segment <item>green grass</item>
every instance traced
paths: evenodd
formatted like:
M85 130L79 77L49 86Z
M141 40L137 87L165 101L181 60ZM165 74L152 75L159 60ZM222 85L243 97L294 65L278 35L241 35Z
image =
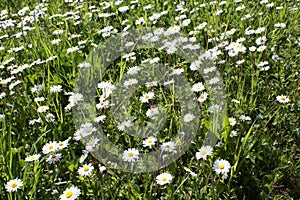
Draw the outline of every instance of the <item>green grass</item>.
M300 110L299 97L300 93L299 86L299 46L300 42L299 31L299 1L273 1L274 6L252 0L237 3L233 0L227 0L225 5L220 5L220 1L193 1L156 1L142 0L134 2L124 1L118 6L112 1L106 4L91 0L79 3L66 3L61 0L41 3L33 0L9 1L0 0L0 97L0 141L0 199L59 199L65 190L73 185L81 189L80 199L300 199L300 153L299 116ZM202 81L209 98L201 103L196 103L202 115L195 116L198 121L194 140L184 154L169 165L155 171L140 173L130 173L109 167L108 163L98 160L95 152L88 154L84 161L80 162L86 147L84 141L76 140L74 136L80 125L71 110L66 109L70 94L64 93L76 91L77 77L80 72L78 65L88 59L95 46L108 40L118 33L123 33L128 24L130 31L140 28L166 28L180 26L180 34L194 38L204 51L213 51L218 55L212 62L218 72L226 94L222 120L213 117L209 110L215 98L223 98L216 95L204 74L190 69L192 56L187 58L178 53L192 52L178 47L177 53L169 54L165 50L149 48L134 50L136 58L130 60L120 57L116 58L106 70L99 72L99 82L107 81L116 86L132 77L126 74L129 68L139 65L143 71L142 63L147 59L159 58L158 64L167 65L165 71L182 68L182 75L191 86ZM179 101L188 96L177 88L160 85L153 87L140 86L126 98L120 98L118 102L129 101L126 105L128 115L135 125L143 126L151 121L146 115L147 110L157 104L166 114L165 122L158 123L162 128L154 134L158 140L152 149L143 146L143 138L135 137L118 128L118 112L114 113L110 106L104 109L89 108L98 116L105 115L105 119L98 124L112 144L124 150L135 148L139 150L140 155L159 149L160 145L176 137L178 143L181 138L175 136L182 126L190 126L182 121L184 104ZM43 146L52 141L64 141L69 139L67 147L56 151L63 157L52 164L45 160L55 152L43 154ZM205 138L212 133L217 136L217 146L212 140L213 153L205 159L196 160L196 153L204 145L208 144ZM218 159L228 160L231 167L226 179L214 171L213 164ZM5 187L7 182L16 178L22 179L23 186L15 192L8 192ZM90 162L95 167L90 176L80 176L77 169ZM163 185L157 184L156 177L165 172L172 175L171 183ZM87 91L77 91L87 94L91 90L96 95L88 100L98 105L102 91L87 87ZM229 47L238 42L245 47L245 51L232 56ZM141 102L140 96L152 90L156 96L147 103ZM25 161L26 156L40 154L39 160L32 162ZM286 103L282 103L277 100L278 95L286 95L290 100ZM57 93L50 92L50 88L57 85L62 85L62 91ZM119 43L104 47L108 51L121 48ZM263 45L267 47L261 52L249 50L254 46L257 48ZM259 46L256 41L258 37L266 37L266 42ZM49 106L47 112L38 112L39 106ZM128 5L129 11L121 12L117 8ZM230 125L227 118L236 118L236 125ZM151 20L155 13L164 13L156 20ZM79 50L69 53L70 47L80 46ZM40 85L44 87L36 93L31 89ZM31 17L34 11L40 13L37 20ZM45 120L50 112L54 117L54 121ZM182 23L186 18L192 20L186 27ZM36 97L45 97L43 102L34 102ZM109 152L111 148L100 142L102 148ZM251 120L240 120L241 115L249 116ZM18 11L26 7L30 9L23 14ZM189 92L198 98L202 92ZM136 23L141 17L145 18L143 24ZM104 172L100 172L99 166L108 167ZM197 174L194 178L184 167ZM113 26L110 32L102 31L109 26ZM64 30L60 35L52 34L58 30ZM20 70L15 70L26 64L30 66ZM57 44L52 44L55 39L61 39ZM29 21L22 25L18 23L25 20ZM199 27L203 22L208 23L203 27ZM93 120L90 115L84 120ZM250 29L257 33L248 34ZM236 135L232 136L232 131L237 131ZM112 16L100 17L106 14ZM262 70L268 66L269 70ZM177 9L182 7L183 11Z

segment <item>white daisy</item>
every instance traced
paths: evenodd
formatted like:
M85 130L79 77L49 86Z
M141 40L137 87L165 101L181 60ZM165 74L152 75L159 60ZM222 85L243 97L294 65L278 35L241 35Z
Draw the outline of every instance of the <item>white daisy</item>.
M48 143L47 143L43 146L42 150L44 154L48 154L49 153L57 150L58 146L57 147L57 142L55 141L52 142L52 141Z
M134 162L138 160L139 158L139 152L138 150L134 148L130 148L130 149L124 151L123 156L124 157L122 157L124 161L129 162Z
M81 193L81 190L76 186L71 186L71 187L66 189L63 193L64 194L60 195L60 200L74 200L78 198L76 197L79 197Z
M198 102L202 103L206 101L208 97L208 94L206 92L202 92L204 93L201 93L197 100Z
M21 180L17 178L16 179L10 180L10 181L6 183L5 188L7 192L14 192L21 188L23 185L23 184L22 180Z
M59 161L61 159L62 155L61 153L59 153L50 155L49 156L46 160L48 163L52 164Z
M231 167L229 162L227 160L219 159L215 161L213 165L213 169L216 173L217 174L227 174L229 171Z
M176 144L173 142L165 142L160 146L162 150L162 152L166 151L167 152L176 152L175 147L176 149Z
M158 140L153 136L151 136L149 137L143 141L143 147L148 147L153 148L151 147L156 144L154 143Z
M185 122L190 122L191 121L196 117L192 114L189 113L185 115L183 119L184 121Z
M30 155L25 158L26 163L27 162L30 162L39 160L40 156L40 154L33 154L35 155Z
M47 106L40 106L37 110L38 113L42 113L47 111L48 109L49 111L49 107Z
M209 157L213 152L213 148L210 146L203 146L198 150L200 151L196 153L196 158L197 160L201 159L206 160L208 155Z
M86 164L79 168L78 171L79 175L82 176L89 176L91 175L94 168L94 166L92 166L92 163L88 163L90 164Z
M143 94L140 98L140 99L142 103L148 103L149 101L149 100L153 99L155 95L154 92L150 92Z
M156 177L156 180L157 184L162 185L168 184L170 183L172 179L172 175L168 173L163 173L159 175Z
M277 101L281 103L288 103L290 100L288 96L282 95L280 95L276 97Z

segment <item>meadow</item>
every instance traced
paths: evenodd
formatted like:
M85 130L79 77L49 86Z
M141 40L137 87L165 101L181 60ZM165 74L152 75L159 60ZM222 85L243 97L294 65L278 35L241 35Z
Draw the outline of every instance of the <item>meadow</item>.
M46 200L57 199L65 200L84 199L90 200L109 199L184 199L188 200L215 199L300 199L300 86L300 55L300 23L299 0L234 0L214 1L200 0L190 1L168 0L113 0L109 1L83 0L0 0L0 194L0 200L42 199Z

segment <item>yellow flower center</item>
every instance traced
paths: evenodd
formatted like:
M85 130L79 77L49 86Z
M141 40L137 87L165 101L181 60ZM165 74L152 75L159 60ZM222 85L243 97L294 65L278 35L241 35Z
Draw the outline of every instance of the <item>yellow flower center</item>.
M128 157L133 157L134 154L132 152L128 152Z
M52 145L51 145L49 146L49 150L51 150L55 147Z
M162 181L166 181L167 179L168 178L164 177L163 176Z
M83 170L85 171L89 171L89 167L88 166L84 166Z
M204 155L208 154L207 153L207 151L206 150L202 150L201 154Z
M225 166L222 164L220 164L219 167L220 169L224 169Z
M148 141L149 145L150 144L154 141L150 139Z
M69 198L73 196L73 192L72 191L68 191L67 193L66 191L66 198Z
M11 187L14 188L18 186L19 185L15 182L11 184Z

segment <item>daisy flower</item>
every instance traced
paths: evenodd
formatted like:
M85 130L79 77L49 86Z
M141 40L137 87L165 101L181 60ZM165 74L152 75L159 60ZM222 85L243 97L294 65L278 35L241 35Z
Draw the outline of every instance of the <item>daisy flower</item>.
M152 148L153 145L155 145L155 143L157 140L155 137L151 136L149 137L143 141L143 147L148 147Z
M162 185L169 184L171 182L172 178L171 174L167 173L163 173L159 175L156 177L156 180L157 184Z
M52 164L59 161L61 159L62 155L61 153L59 153L50 155L49 156L46 160L48 163Z
M209 95L205 92L203 92L203 94L202 92L197 100L198 102L203 103L205 100L206 102L206 100L208 96Z
M194 92L199 92L204 90L205 88L203 84L204 83L198 82L200 83L197 83L193 85L191 90Z
M23 184L22 180L21 180L17 178L16 179L10 180L10 181L6 183L5 188L7 192L14 192L21 188L23 185Z
M71 187L66 189L63 193L64 194L60 195L60 200L74 200L78 198L76 197L79 197L81 193L81 190L76 186L71 186Z
M49 111L49 107L47 106L40 106L37 110L38 113L42 113L47 111L48 109Z
M136 162L134 161L138 160L139 156L139 152L138 150L134 148L130 148L130 149L124 151L123 156L123 160L127 162Z
M152 100L155 95L154 92L149 92L144 94L140 97L141 102L144 103L148 103L151 98Z
M27 156L25 159L26 162L30 162L34 161L39 160L40 156L40 154L35 154L33 155Z
M176 144L173 142L165 142L160 146L162 150L163 151L172 152L176 152L175 147L176 149Z
M159 114L159 112L158 108L151 108L147 110L146 115L147 117L152 118Z
M191 121L196 117L192 114L189 113L185 115L183 119L184 121L185 122L190 122Z
M57 147L57 142L55 141L52 142L52 141L48 143L47 143L43 146L42 150L44 154L48 154L49 153L57 150L58 146Z
M199 149L199 152L196 153L196 158L197 160L202 159L206 160L208 155L209 157L213 152L213 148L210 146L204 146Z
M282 95L280 95L276 97L277 101L281 103L288 103L290 100L288 96Z
M62 86L60 85L54 85L56 86L51 86L50 89L50 93L57 93L62 91Z
M229 162L227 160L219 159L215 161L213 165L213 169L216 173L217 174L227 174L229 171L231 167Z
M228 119L230 126L234 126L236 123L236 119L232 117L228 118Z
M91 175L94 168L91 163L87 164L86 164L79 168L78 171L79 175L82 176L89 176Z
M242 114L239 118L240 120L245 121L250 121L251 119L251 117L243 115Z

